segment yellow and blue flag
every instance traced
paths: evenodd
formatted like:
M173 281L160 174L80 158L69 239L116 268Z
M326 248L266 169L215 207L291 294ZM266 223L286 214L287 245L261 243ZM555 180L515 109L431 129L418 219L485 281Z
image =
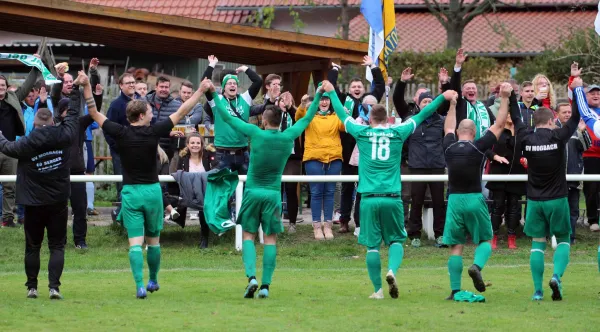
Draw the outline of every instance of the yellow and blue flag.
M370 27L368 55L372 58L375 64L379 66L382 71L384 79L387 77L387 68L389 56L395 51L398 43L398 37L395 26L395 17L394 0L362 0L360 10ZM367 79L372 82L372 75L370 69L367 68L366 75Z

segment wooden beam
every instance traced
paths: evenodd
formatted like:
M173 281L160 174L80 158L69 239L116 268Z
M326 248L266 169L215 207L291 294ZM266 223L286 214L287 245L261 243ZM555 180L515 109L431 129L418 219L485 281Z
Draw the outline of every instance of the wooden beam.
M276 73L280 74L288 72L303 72L322 69L325 64L328 63L328 60L309 60L311 61L306 61L276 64L257 66L256 70L258 74L263 74Z
M307 60L323 58L339 58L346 62L359 63L367 48L367 44L358 42L265 29L240 25L222 23L177 16L164 15L126 9L85 4L64 0L31 0L24 3L22 0L0 0L0 11L4 21L11 16L19 22L18 26L7 27L11 31L22 31L24 27L43 20L54 28L40 30L50 34L57 24L71 24L72 30L58 38L87 39L80 41L100 42L109 46L120 40L109 40L97 36L93 39L89 34L95 32L100 34L105 30L118 32L127 35L129 42L133 44L154 37L164 37L179 40L192 46L199 43L218 52L219 46L235 46L237 53L254 52L259 58L262 53L270 54L270 63L289 62L289 60L278 61L286 56L293 55L303 57ZM230 57L235 60L235 54Z

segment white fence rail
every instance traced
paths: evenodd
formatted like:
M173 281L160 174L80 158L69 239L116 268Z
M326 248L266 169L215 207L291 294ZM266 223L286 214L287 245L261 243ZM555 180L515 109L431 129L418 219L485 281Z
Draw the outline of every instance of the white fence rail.
M281 182L358 182L358 176L333 176L329 175L317 176L296 176L284 175ZM122 176L118 175L71 175L71 182L123 182ZM448 181L448 175L402 175L402 182L417 182ZM527 175L482 175L483 181L514 182L527 181ZM243 184L248 177L244 175L240 175L238 185L236 189L236 215L239 215L243 194ZM567 181L600 181L600 174L582 174L580 175L566 175ZM241 225L236 225L236 250L240 251L242 247L242 232ZM16 182L16 176L14 175L0 175L0 182ZM169 175L162 175L158 177L160 182L175 182L174 178ZM263 236L262 229L259 229L259 235L260 243L263 243ZM553 236L552 241L553 247L556 247L556 241Z

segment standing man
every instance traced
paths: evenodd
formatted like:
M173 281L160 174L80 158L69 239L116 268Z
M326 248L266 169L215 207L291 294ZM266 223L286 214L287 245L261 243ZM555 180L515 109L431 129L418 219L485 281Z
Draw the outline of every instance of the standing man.
M67 116L62 126L54 126L52 114L48 109L39 109L35 117L34 123L35 129L30 135L15 142L8 141L4 136L0 134L0 152L9 156L19 159L17 170L17 185L20 189L17 193L17 203L24 205L25 217L25 270L27 277L28 298L38 298L38 277L40 266L40 251L45 231L47 231L50 254L48 265L49 293L50 299L62 299L59 289L61 277L64 265L64 248L66 241L68 210L67 200L70 192L69 166L70 150L71 143L75 137L80 111L79 93L72 93Z
M168 119L170 115L176 113L182 104L182 100L172 96L170 92L170 79L164 76L157 77L156 90L149 93L145 96L145 100L149 102L153 112L154 123ZM172 130L169 134L161 138L160 143L161 148L164 150L170 160L171 160L175 152L171 147L170 142L171 141L170 137L182 137L184 134L180 131ZM182 118L183 124L186 124L185 119Z
M527 126L528 129L534 129L533 116L538 107L538 102L535 96L534 88L533 83L529 81L526 81L521 84L521 101L518 102L519 106L523 123Z
M228 168L233 171L237 170L239 174L243 175L247 173L249 160L248 145L248 137L243 133L235 130L212 110L210 103L213 97L213 93L207 93L206 97L208 101L204 108L214 121L216 156L218 162L217 169ZM247 122L250 116L254 116L259 114L251 112L251 107L253 99L258 95L262 86L262 78L252 70L245 66L241 66L235 70L235 73L228 74L223 77L221 81L222 94L218 94L218 98L227 102L229 114ZM253 83L246 92L240 94L238 85L239 81L238 74L244 72ZM208 58L209 64L203 76L210 79L212 76L212 71L218 62L218 60L213 54Z
M582 119L578 126L578 130L572 135L567 144L567 148L566 152L567 158L567 174L582 174L584 168L583 153L591 147L591 139L587 131L587 126ZM577 220L579 219L580 181L568 181L568 200L569 204L571 229L570 242L571 245L575 244L575 235ZM559 103L556 109L557 118L556 123L557 127L563 127L572 115L571 105L567 103Z
M33 67L22 86L14 91L8 91L8 79L4 76L0 74L0 130L3 134L5 139L11 142L15 141L17 136L21 136L25 135L25 124L23 114L21 111L21 102L25 100L33 88L36 81L37 73L37 69ZM1 184L3 189L2 198L2 227L16 227L14 221L15 199L15 183L6 182ZM17 159L6 155L0 151L0 175L15 175L17 171ZM39 55L35 54L33 55L39 58Z
M210 90L212 93L211 108L215 111L215 115L234 130L242 133L252 140L253 150L249 164L248 177L242 203L237 222L242 225L243 233L242 255L248 284L244 294L244 298L253 298L258 286L256 278L256 252L254 242L256 234L261 226L264 233L263 275L259 292L259 298L267 298L269 294L269 289L276 264L276 239L278 234L284 231L283 225L280 218L281 214L281 177L290 152L294 146L294 140L301 135L315 115L318 109L318 104L323 91L330 92L334 90L330 82L325 81L319 91L306 116L284 131L279 131L282 119L282 111L278 106L268 105L263 114L264 131L255 125L249 124L230 113L227 109L230 105L229 101L218 96L213 85Z
M129 73L125 73L119 77L120 94L116 99L111 102L106 116L108 120L122 126L129 126L130 124L127 119L126 112L127 105L131 100L135 100L140 98L135 89L136 82L134 76ZM117 151L116 141L108 133L104 133L105 138L109 146L113 167L113 175L122 175L122 170L121 157ZM122 182L116 182L117 196L117 202L121 202ZM121 207L111 212L111 215L114 221L115 221Z
M339 99L343 104L350 116L355 119L361 115L369 114L363 103L365 95L370 95L374 96L377 103L381 101L385 93L385 81L379 67L375 65L369 56L364 56L362 65L371 68L371 72L373 77L373 92L366 94L365 86L360 78L353 78L350 82L349 93L342 93L337 86L337 79L342 66L332 63L332 68L328 74L328 79L334 86ZM341 230L348 231L348 225L354 202L354 194L356 187L356 183L344 182L342 185L340 205L340 220ZM340 137L342 145L342 175L358 175L358 168L349 164L356 142L355 138L344 132L340 132Z
M527 190L527 206L524 233L532 238L532 246L530 258L530 263L535 291L532 299L537 302L543 299L542 281L544 270L544 252L546 248L546 238L555 235L558 245L554 254L554 271L549 284L552 291L552 300L557 301L562 300L562 284L561 279L569 262L570 250L570 236L571 232L568 199L568 185L566 179L566 155L567 143L576 131L580 120L580 116L577 105L585 105L585 97L583 93L582 82L581 78L576 78L571 85L578 97L573 100L571 118L560 128L556 128L553 111L544 107L539 107L534 114L534 121L535 131L528 130L526 126L521 119L519 112L512 107L516 102L516 96L511 96L511 116L515 126L516 135L521 135L523 155L527 160L528 181Z
M116 141L117 152L123 159L123 178L122 207L117 219L122 220L128 234L129 244L129 257L131 268L136 286L136 298L143 299L147 297L147 291L152 292L160 290L157 277L160 267L161 253L159 241L163 223L164 212L163 208L162 191L159 183L156 158L160 138L168 136L174 126L185 117L198 102L200 98L207 88L206 84L201 86L191 98L183 104L177 112L173 113L165 120L156 122L152 125L153 112L149 104L144 100L135 100L128 103L126 109L126 116L131 126L125 126L112 122L96 109L90 85L86 79L82 80L86 100L91 117L98 123L100 127ZM149 281L145 289L143 285L143 262L142 245L145 241L148 246L147 262L150 271Z
M457 98L457 93L453 91L446 91L443 96L439 96L419 113L400 125L389 125L387 121L387 113L384 107L375 104L372 108L369 119L370 126L357 124L353 118L346 113L337 95L329 94L336 114L344 124L347 132L356 139L359 151L359 180L358 191L361 195L360 213L361 217L361 231L359 235L359 243L367 247L366 262L369 276L374 288L374 293L369 297L375 299L383 299L383 295L381 275L381 263L379 249L382 241L389 246L389 262L386 280L389 286L389 293L392 298L397 298L399 293L395 275L401 264L404 252L403 244L407 236L404 225L403 208L401 197L401 180L399 167L401 156L402 146L408 137L421 123L435 112L445 99L450 100Z
M466 241L467 233L471 235L473 243L477 245L475 252L474 263L468 271L476 289L483 293L486 289L481 273L492 252L491 243L493 236L492 226L486 202L482 192L481 178L482 172L482 166L486 160L485 152L494 145L504 128L508 114L509 97L513 87L508 83L503 83L500 88L501 102L497 122L488 129L482 138L476 140L477 127L472 119L463 119L456 130L456 103L452 103L444 127L445 135L443 144L448 167L449 189L448 207L443 237L444 243L450 247L450 256L448 262L448 269L450 280L451 293L447 300L483 302L483 296L461 291L461 280L463 268L462 252Z

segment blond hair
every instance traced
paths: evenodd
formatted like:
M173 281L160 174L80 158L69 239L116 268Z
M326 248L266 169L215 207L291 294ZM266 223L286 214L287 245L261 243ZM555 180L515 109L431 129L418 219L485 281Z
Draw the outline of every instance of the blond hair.
M161 164L165 164L169 163L169 160L167 155L165 151L159 145L157 149L157 151L159 158Z
M548 83L548 97L550 101L550 105L553 110L556 106L556 96L551 82L548 78L548 77L542 74L536 74L532 81L534 88L534 94L537 96L539 92L539 86L538 88L539 80L541 79L545 79Z
M193 132L193 133L188 134L186 138L186 145L179 153L179 157L184 157L189 154L189 150L187 146L189 143L192 137L195 137L200 138L201 143L202 147L199 153L199 157L201 160L203 156L204 144L203 136L197 132Z

